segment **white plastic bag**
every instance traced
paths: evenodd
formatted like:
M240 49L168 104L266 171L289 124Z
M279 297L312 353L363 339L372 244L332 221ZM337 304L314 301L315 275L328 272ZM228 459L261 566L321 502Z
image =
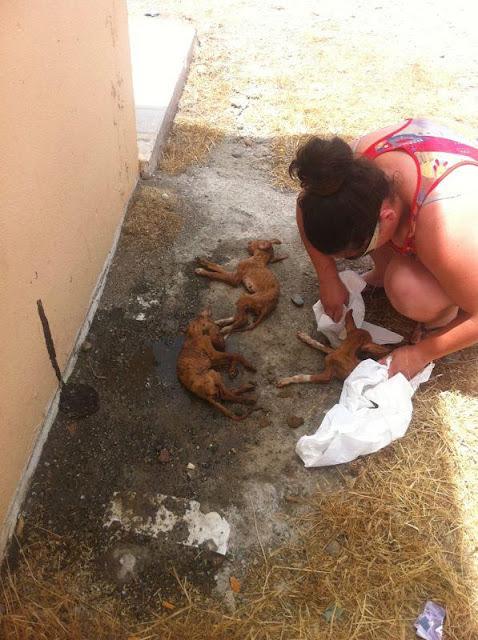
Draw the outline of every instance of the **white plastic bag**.
M375 452L401 437L406 433L412 417L412 397L419 385L429 379L434 363L430 364L410 382L400 373L388 378L388 365L382 365L370 359L361 362L345 380L339 403L329 410L315 434L301 437L296 446L296 451L303 461L306 467L318 467L350 462L359 456Z
M353 317L357 328L362 328L366 330L371 334L372 340L378 344L396 344L402 341L403 337L396 333L384 328L364 321L365 313L365 305L361 293L366 284L363 278L358 274L350 270L339 273L340 278L349 292L349 304L344 310L343 316L339 322L335 323L324 311L323 305L320 300L312 307L316 318L318 331L327 337L332 347L336 348L345 337L345 314L349 309L353 309Z

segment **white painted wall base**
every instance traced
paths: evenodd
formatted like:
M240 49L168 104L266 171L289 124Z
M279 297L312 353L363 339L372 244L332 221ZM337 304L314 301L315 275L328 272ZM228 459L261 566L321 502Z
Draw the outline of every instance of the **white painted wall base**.
M25 467L3 524L0 529L0 563L3 558L9 542L12 536L32 479L42 453L43 447L47 439L50 429L56 418L58 410L60 392L58 388L46 409L44 422L39 427L31 455ZM84 321L77 334L72 352L62 373L65 381L67 381L75 366L78 356L78 352L88 333L99 304L104 288L109 270L114 257L129 203L137 185L136 181L127 204L124 210L114 236L112 246L107 256L102 270L92 293Z

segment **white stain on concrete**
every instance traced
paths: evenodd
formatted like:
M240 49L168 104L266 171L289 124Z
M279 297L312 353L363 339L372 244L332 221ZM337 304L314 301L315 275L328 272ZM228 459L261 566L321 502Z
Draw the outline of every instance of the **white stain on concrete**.
M146 300L143 296L139 295L141 296L137 296L137 301L142 308L145 309L149 309L153 306L158 306L159 304L159 300L157 299Z
M202 513L200 502L159 494L148 496L140 496L133 492L128 492L124 494L115 493L105 518L104 526L109 527L116 523L120 525L122 529L151 537L169 539L174 541L178 544L195 547L205 545L219 554L226 555L230 533L230 526L226 519L216 512Z
M230 528L229 523L216 512L211 512L204 514L200 512L200 504L195 501L189 501L189 508L186 512L183 519L188 526L189 530L189 536L184 544L191 546L199 546L204 543L211 541L215 544L216 548L212 550L225 556L227 550L227 546L230 533Z

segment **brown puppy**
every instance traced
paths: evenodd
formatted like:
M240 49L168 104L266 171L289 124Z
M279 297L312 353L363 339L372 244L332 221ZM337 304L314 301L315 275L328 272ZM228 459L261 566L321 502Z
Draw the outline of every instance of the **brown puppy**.
M313 348L328 354L325 359L325 368L321 373L313 375L300 374L279 380L276 386L281 387L295 383L329 383L334 377L344 381L360 361L358 352L367 353L376 357L383 357L389 354L393 348L373 343L368 331L356 328L351 309L346 314L345 323L347 337L337 349L333 349L318 342L302 332L297 333L298 338Z
M196 268L195 273L213 280L225 282L230 285L236 287L242 283L248 292L242 295L236 303L236 311L235 316L216 321L218 325L224 327L223 333L228 334L234 331L253 329L273 311L277 305L280 292L280 286L279 281L267 265L283 260L289 256L274 257L273 244L281 244L280 240L274 239L270 241L262 240L248 242L248 250L251 257L240 262L234 272L228 272L221 266L202 258L197 259L203 268ZM256 317L254 321L248 325L248 311Z
M212 321L210 311L206 309L188 324L185 341L177 360L177 374L180 381L186 388L215 407L225 415L234 420L239 421L245 419L251 412L241 415L237 415L222 405L219 400L227 400L239 403L253 405L257 399L254 395L242 395L254 388L254 384L246 384L234 389L227 388L224 384L220 373L213 369L227 365L231 377L237 374L237 363L241 364L250 371L256 370L242 355L235 353L225 353L225 340L217 325Z

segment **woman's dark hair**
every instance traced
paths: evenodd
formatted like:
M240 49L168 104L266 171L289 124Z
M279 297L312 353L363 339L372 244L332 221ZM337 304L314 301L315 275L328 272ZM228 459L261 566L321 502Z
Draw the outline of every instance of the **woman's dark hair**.
M307 238L314 247L324 254L333 254L344 250L365 248L366 244L372 237L383 200L392 194L392 186L384 172L366 158L354 158L352 150L346 142L337 137L327 140L313 137L298 149L296 156L289 166L290 177L298 177L303 191L297 200L302 212L304 230Z

